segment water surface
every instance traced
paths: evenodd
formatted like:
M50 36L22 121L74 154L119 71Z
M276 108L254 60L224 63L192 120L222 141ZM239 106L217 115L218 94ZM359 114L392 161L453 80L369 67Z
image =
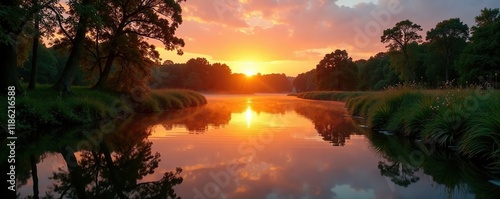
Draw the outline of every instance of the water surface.
M76 172L69 173L68 166L71 162L71 153L78 161L76 168L82 169L78 175L86 188L87 194L103 198L119 193L132 198L158 194L175 194L182 198L407 198L460 198L491 197L500 194L499 189L487 181L492 177L483 167L455 155L452 152L388 136L373 133L363 128L363 121L353 119L347 115L343 102L310 101L282 95L207 95L208 105L155 115L137 117L123 121L113 127L115 133L96 134L90 127L80 138L58 138L67 143L55 147L40 140L38 144L48 149L34 154L38 173L40 196L51 195L58 196L62 194L72 196L79 195L68 177ZM33 181L29 174L30 167L26 165L24 185L19 189L22 196L33 195ZM113 164L107 164L107 158L111 158ZM182 172L175 174L176 168L181 168ZM68 152L68 148L74 149L74 153Z

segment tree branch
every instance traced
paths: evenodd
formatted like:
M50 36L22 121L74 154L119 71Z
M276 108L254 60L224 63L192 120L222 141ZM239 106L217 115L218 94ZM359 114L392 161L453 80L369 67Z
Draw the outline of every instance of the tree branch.
M59 26L62 31L65 35L71 42L73 44L74 44L74 40L64 28L62 25L61 17L57 11L56 10L56 9L50 6L47 6L47 8L53 11L56 15L56 17L58 21Z

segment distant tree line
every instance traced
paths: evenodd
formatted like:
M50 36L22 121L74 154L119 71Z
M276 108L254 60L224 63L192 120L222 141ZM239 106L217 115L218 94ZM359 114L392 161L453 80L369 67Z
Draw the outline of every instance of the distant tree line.
M210 64L205 58L198 57L200 58L193 58L184 63L174 63L167 61L159 67L160 78L154 82L159 88L179 88L190 89L200 91L217 92L240 93L271 92L290 92L292 89L292 81L284 74L258 74L250 77L243 74L233 73L228 65L221 63Z
M315 69L298 75L292 84L298 92L317 90L380 90L399 83L417 83L427 88L437 88L443 85L459 85L466 86L472 84L478 84L499 87L498 76L500 72L500 12L498 8L492 9L484 8L476 18L476 25L470 28L458 18L452 18L440 22L426 33L425 42L418 32L422 30L421 26L408 20L400 21L392 28L383 31L381 42L387 44L388 52L381 52L365 60L352 61L347 52L339 49L326 55L317 65Z

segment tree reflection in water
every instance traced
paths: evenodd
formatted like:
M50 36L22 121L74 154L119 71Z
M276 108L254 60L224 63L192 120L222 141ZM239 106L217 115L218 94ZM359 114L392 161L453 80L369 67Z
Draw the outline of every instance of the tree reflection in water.
M52 177L55 181L44 198L123 198L179 198L172 187L182 184L181 169L164 173L160 180L152 181L145 181L145 176L151 176L158 168L160 157L158 153L151 151L152 143L147 138L155 126L160 125L167 129L181 126L194 133L205 132L209 127L221 128L228 124L233 113L242 113L250 106L257 113L285 114L289 111L293 111L311 121L319 135L334 146L344 146L352 134L361 132L366 135L373 148L382 158L376 165L381 175L390 179L395 184L405 188L419 182L425 174L432 177L432 183L444 188L449 197L459 193L474 193L477 198L494 198L500 194L499 188L487 182L491 179L496 179L500 176L494 176L479 163L464 159L442 149L435 150L431 147L426 151L410 140L373 133L360 127L349 117L344 117L345 111L339 106L326 105L321 102L310 103L302 100L265 101L243 99L220 103L214 100L206 106L168 112L156 115L142 115L122 121L114 133L105 135L104 141L92 148L79 149L78 145L83 140L98 140L99 136L89 132L85 133L86 136L73 136L81 135L82 129L63 130L44 136L39 140L35 138L18 150L20 161L18 176L23 185L31 175L37 175L36 163L43 160L46 154L59 153L67 163L68 169L55 172ZM34 195L29 198L37 198L36 176L32 176ZM71 152L71 148L80 150Z
M158 122L167 130L171 130L177 126L184 126L189 132L196 133L200 133L205 132L208 128L210 126L217 128L223 127L228 124L231 118L231 111L227 107L220 105L221 106L214 105L216 106L207 106L200 108L192 108L175 111L171 113L166 114L165 117L159 117L164 119ZM176 118L169 118L167 115L176 115Z
M422 173L431 176L433 183L441 187L448 198L453 198L465 195L469 193L474 193L476 198L497 198L500 193L500 189L487 181L490 179L496 179L500 177L487 167L487 163L475 160L467 159L458 155L452 151L445 149L423 144L399 137L382 135L374 132L366 131L365 134L371 143L374 150L380 154L383 159L378 165L381 175L390 178L395 184L403 187L407 187L414 183L418 182Z
M160 160L160 154L151 152L152 142L146 139L150 132L149 128L132 128L125 124L119 132L114 135L108 137L102 142L96 150L85 150L80 153L80 159L77 163L83 172L81 178L85 184L86 195L91 198L179 198L173 190L173 186L182 183L182 179L179 175L183 169L177 168L175 172L166 172L160 180L148 182L141 181L144 176L154 173ZM63 193L62 190L68 190L69 186L68 182L64 183L67 178L68 173L62 172L54 174L54 179L62 182L60 185L54 184L54 191ZM69 170L72 178L75 171Z
M154 181L144 181L143 178L147 175L153 174L161 161L159 152L151 152L152 142L146 139L150 134L150 123L138 123L128 120L118 128L116 133L107 134L104 138L98 131L92 132L84 132L89 141L99 140L100 137L104 139L100 142L92 142L98 145L86 145L91 147L81 148L77 151L72 151L82 145L82 139L75 139L75 135L83 130L71 131L73 136L61 136L57 144L49 145L44 142L33 143L30 147L35 150L37 143L40 147L35 154L25 156L31 161L23 161L31 164L31 169L20 172L27 174L31 170L32 175L36 175L36 166L33 168L33 161L41 161L36 158L45 156L37 154L57 153L61 155L66 163L67 170L59 168L51 177L55 182L50 186L49 190L43 198L181 198L175 194L173 187L182 183L183 179L180 175L182 169L178 168L174 171L164 173L161 179ZM27 198L39 198L35 181L38 176L33 176L34 188L34 195ZM53 135L69 135L56 132Z
M344 117L345 111L336 107L324 108L328 106L322 106L311 105L307 106L297 106L295 109L296 113L305 117L312 121L318 134L323 137L323 140L330 142L334 146L344 146L346 142L350 137L351 134L359 132L359 128L353 123L352 119L348 117Z
M385 176L390 178L392 182L393 182L398 185L405 187L420 180L420 177L414 175L420 169L409 166L398 161L390 160L386 161L379 161L378 167L382 176Z

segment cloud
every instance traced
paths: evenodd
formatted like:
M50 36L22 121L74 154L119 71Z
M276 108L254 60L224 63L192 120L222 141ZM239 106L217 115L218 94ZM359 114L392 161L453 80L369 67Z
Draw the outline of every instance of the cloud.
M491 0L474 1L466 0L443 0L439 1L429 0L363 0L348 4L344 1L326 0L229 0L195 1L183 2L183 10L184 23L179 27L177 35L183 38L191 38L186 44L184 51L192 53L210 55L214 60L239 61L249 60L262 61L289 60L293 61L320 60L325 54L308 54L308 56L298 52L314 52L318 49L324 49L331 52L337 49L346 49L353 59L369 58L379 52L387 50L380 40L383 30L393 27L397 22L408 19L422 26L425 30L419 33L425 38L426 31L435 26L438 22L451 18L459 18L470 26L474 25L474 17L479 15L481 9L487 7L491 8L500 7L500 2Z

